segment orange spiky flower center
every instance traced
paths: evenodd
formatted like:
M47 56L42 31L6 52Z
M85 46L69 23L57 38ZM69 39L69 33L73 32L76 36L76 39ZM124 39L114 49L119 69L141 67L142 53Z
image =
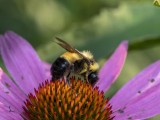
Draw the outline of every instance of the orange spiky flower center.
M98 91L98 88L94 88L89 84L80 80L76 80L72 79L71 80L69 85L62 80L62 81L58 80L53 82L46 81L43 85L43 82L36 91L35 89L35 95L31 94L28 95L28 99L25 102L25 106L23 106L24 111L23 115L24 117L30 120L112 120L113 118L112 116L111 118L112 112L111 107L107 99L104 98L104 93Z

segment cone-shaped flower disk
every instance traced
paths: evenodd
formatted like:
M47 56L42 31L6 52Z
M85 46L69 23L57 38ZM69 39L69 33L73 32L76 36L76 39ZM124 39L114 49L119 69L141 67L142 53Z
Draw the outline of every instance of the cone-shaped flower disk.
M104 98L104 93L108 90L112 83L116 80L119 75L125 61L127 53L127 49L128 45L127 41L123 41L118 47L113 54L100 70L99 75L99 79L95 86L92 86L89 84L73 77L70 81L70 84L65 83L63 79L54 81L55 82L50 81L51 77L49 73L50 65L46 63L41 61L35 51L29 43L23 38L11 31L0 36L0 53L4 63L11 77L9 77L0 67L0 120L113 120L111 119L120 120L127 120L144 119L152 117L160 113L160 71L160 61L158 61L146 68L127 83L109 100Z

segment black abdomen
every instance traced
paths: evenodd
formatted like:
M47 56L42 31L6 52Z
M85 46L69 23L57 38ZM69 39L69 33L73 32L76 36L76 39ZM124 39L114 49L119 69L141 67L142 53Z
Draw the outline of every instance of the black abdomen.
M70 67L70 63L65 59L60 57L59 58L58 57L52 65L50 71L51 71L52 79L53 81L59 79L64 76L67 71L68 71Z

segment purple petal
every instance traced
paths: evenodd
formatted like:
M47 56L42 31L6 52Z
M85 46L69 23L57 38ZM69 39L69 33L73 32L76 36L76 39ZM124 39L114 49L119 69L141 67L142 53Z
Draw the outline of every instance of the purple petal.
M51 65L49 63L45 62L43 62L43 65L45 69L46 78L47 80L51 80L51 76L50 71Z
M29 43L23 38L19 36L13 32L6 32L4 37L1 36L0 39L0 43L1 47L0 51L4 62L8 71L9 71L17 85L27 94L34 91L34 88L37 88L39 84L45 80L45 74L44 70L43 65L35 51Z
M20 114L12 112L1 112L0 115L0 120L23 120L23 119Z
M114 117L118 120L122 120L131 118L135 120L136 119L145 119L153 117L159 114L160 112L160 101L159 103L160 97L160 90L158 90L160 87L160 85L158 85L156 89L156 92L154 91L155 89L153 89L153 92L148 95L142 99L141 99L136 102L131 103L124 109L123 113L121 112L115 112L115 116L117 117Z
M157 61L157 62L151 65L145 69L136 76L131 80L122 88L118 92L110 101L113 110L116 116L119 118L125 119L129 117L135 119L143 119L151 117L159 113L160 113L160 88L160 61Z
M105 64L104 64L99 73L99 81L95 84L97 85L94 85L99 87L99 90L106 92L114 81L116 80L120 73L125 61L127 54L128 45L128 41L123 41L118 47L113 54Z
M6 105L5 107L4 105L0 103L0 120L23 120L20 114L14 111L12 111L7 108L6 109Z
M22 103L23 103L23 101L27 98L27 94L26 96L25 93L24 94L20 88L18 88L18 86L5 74L1 68L0 69L0 84L1 84L7 88L10 92L12 92L15 97L19 100L19 104Z
M24 104L23 101L24 99L25 101L25 96L22 101L22 98L20 97L24 96L21 92L14 84L3 72L4 71L0 70L0 102L6 105L7 107L7 109L12 109L14 111L21 113L22 111L22 105ZM18 94L19 92L19 96ZM20 96L21 95L23 96Z

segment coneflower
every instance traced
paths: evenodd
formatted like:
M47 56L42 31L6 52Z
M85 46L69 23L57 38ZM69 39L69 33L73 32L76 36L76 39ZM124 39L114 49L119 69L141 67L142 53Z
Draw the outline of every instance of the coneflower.
M66 84L63 79L52 82L49 74L48 73L48 69L50 69L50 65L45 63L41 61L35 51L29 43L21 37L13 32L10 31L0 36L0 53L6 67L11 77L10 77L0 68L0 119L3 120L113 120L111 119L120 120L127 120L144 119L152 117L160 113L160 71L160 61L158 61L146 68L127 83L110 99L105 99L104 94L109 88L113 82L117 79L123 66L127 53L127 49L128 45L127 41L123 41L115 51L108 61L104 65L100 70L99 75L99 79L97 83L93 86L81 80L73 78L70 79L70 85Z

